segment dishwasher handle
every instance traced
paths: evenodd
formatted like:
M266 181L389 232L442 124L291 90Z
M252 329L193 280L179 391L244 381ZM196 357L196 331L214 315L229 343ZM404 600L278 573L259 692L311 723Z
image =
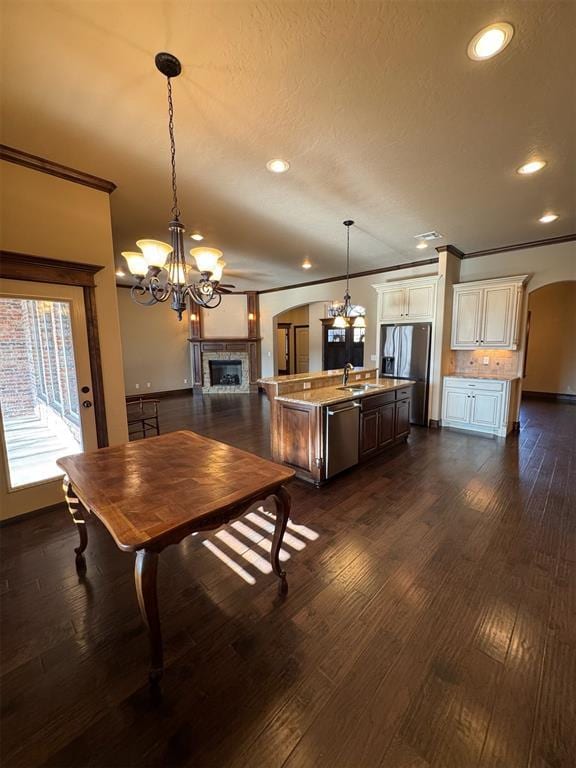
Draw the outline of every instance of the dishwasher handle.
M336 411L327 410L327 414L330 416L337 415L337 414L347 412L361 407L360 403L354 402L351 407L340 409Z

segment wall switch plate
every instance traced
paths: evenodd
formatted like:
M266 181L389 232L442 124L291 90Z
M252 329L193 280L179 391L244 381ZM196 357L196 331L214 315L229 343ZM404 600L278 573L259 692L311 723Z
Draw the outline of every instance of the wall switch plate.
M135 389L139 389L140 387L139 383L136 383L135 385Z
M303 389L310 389L311 387L311 382L304 382L303 385Z
M376 362L377 360L377 356L376 354L372 354L370 355L370 359L372 362Z
M489 365L490 363L490 359L488 356L484 356L483 359L483 365Z
M151 383L149 382L147 382L146 385L147 388L150 388L151 387Z

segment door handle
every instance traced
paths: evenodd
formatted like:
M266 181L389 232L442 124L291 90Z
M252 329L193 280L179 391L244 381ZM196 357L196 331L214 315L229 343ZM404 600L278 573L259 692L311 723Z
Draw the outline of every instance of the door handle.
M81 405L85 408L91 408L92 406L92 402L88 400L84 400Z
M343 413L354 410L356 408L357 408L361 407L359 403L353 403L352 407L348 408L340 409L336 411L327 410L327 414L330 416L336 415L342 413Z

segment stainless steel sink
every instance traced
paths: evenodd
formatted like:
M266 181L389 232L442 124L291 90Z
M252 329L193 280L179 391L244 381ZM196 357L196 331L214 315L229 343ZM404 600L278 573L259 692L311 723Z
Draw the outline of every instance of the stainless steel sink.
M341 391L345 391L353 393L357 393L364 392L370 389L378 388L378 385L370 384L359 384L357 385L352 385L337 387L337 389Z

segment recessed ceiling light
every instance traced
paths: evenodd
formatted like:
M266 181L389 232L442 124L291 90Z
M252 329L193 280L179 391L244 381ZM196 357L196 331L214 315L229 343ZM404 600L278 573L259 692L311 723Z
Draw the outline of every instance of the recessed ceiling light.
M514 29L511 24L504 22L499 22L488 26L479 31L472 39L468 46L468 55L472 60L479 61L491 58L502 51L510 42L514 33Z
M302 268L306 270L310 269L313 266L308 258L305 258L302 264Z
M548 213L544 215L538 220L542 223L550 223L555 221L560 217L556 214L552 213Z
M266 163L266 167L270 172L277 173L283 173L289 170L290 166L289 162L279 158L270 160Z
M121 270L117 270L115 274L119 277L123 277L125 276L125 272Z
M193 232L190 237L194 240L197 241L202 241L204 238L204 236L198 232Z
M416 248L421 250L427 248L428 246L428 244L427 243L422 241L423 242L418 243L416 247Z
M546 166L546 161L540 160L535 160L526 163L521 166L517 169L517 173L524 175L530 175L535 173L539 171Z

